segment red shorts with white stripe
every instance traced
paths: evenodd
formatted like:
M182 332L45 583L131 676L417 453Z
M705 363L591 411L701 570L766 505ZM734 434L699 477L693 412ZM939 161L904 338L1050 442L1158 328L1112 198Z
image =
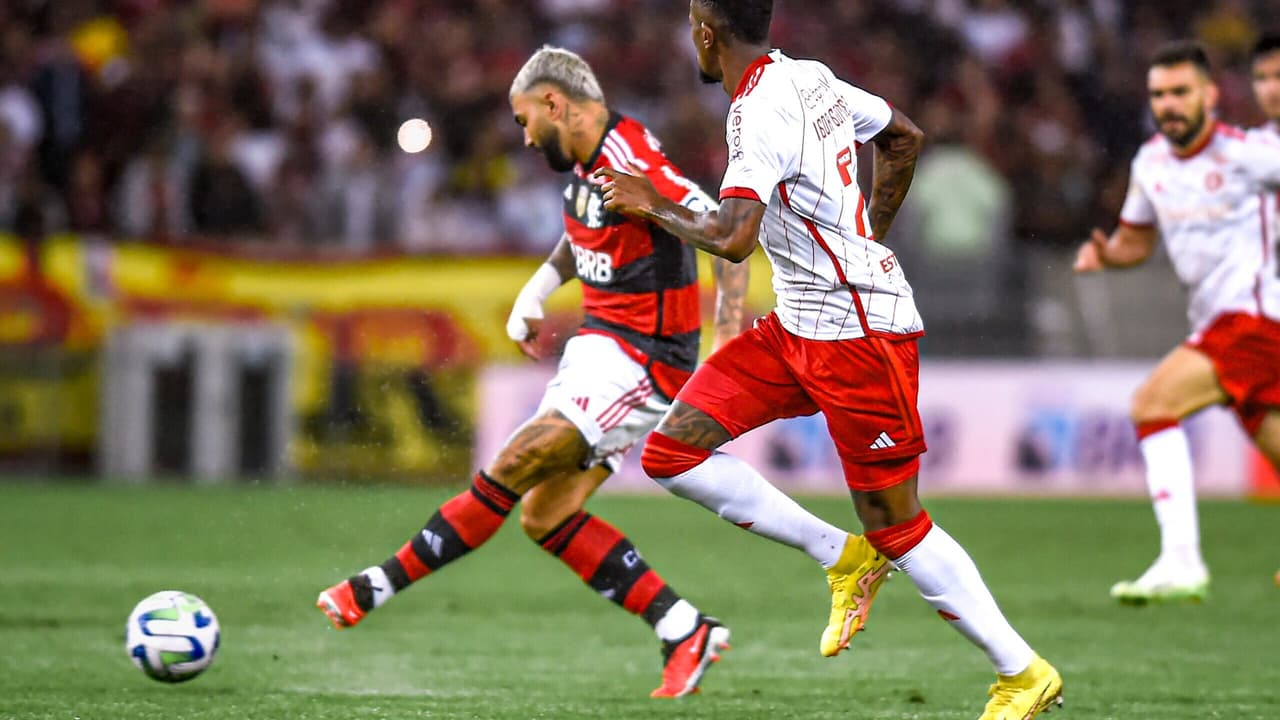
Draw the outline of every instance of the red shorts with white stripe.
M1187 341L1186 345L1207 355L1213 363L1219 384L1230 398L1230 405L1251 437L1255 435L1268 412L1280 409L1280 323L1270 319L1242 313L1227 313L1217 317L1207 329Z
M842 461L848 487L858 491L881 490L913 477L918 471L920 455L927 449L917 408L918 382L918 352L915 338L896 340L873 337L836 341L807 340L787 332L772 313L718 350L697 370L675 399L705 412L735 437L774 420L822 412Z

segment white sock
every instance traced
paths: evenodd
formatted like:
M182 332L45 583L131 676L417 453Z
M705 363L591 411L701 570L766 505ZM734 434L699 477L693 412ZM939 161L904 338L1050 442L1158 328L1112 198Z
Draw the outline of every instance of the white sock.
M659 478L654 480L676 495L693 501L715 512L721 517L753 533L803 551L825 568L829 568L837 562L849 533L814 516L771 484L747 463L731 455L716 451L696 467L670 478Z
M377 608L381 606L395 594L395 589L383 569L376 565L365 569L362 573L371 583L373 599L373 607Z
M692 633L696 626L699 614L697 609L685 600L681 599L672 606L654 626L654 631L662 641L673 642L684 638Z
M1161 559L1176 562L1179 566L1190 569L1202 568L1191 455L1186 434L1180 425L1156 432L1142 439L1139 444L1145 461L1148 487L1161 535Z
M1013 675L1027 669L1035 653L1006 620L968 554L952 537L935 524L920 542L906 553L892 562L915 583L923 598L957 630L986 653L1000 675Z

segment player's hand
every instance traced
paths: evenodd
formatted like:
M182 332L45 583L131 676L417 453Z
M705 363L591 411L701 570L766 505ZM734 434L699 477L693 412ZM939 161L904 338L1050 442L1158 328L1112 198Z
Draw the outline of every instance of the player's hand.
M1094 228L1090 237L1079 249L1072 269L1078 273L1089 273L1103 270L1106 266L1103 260L1103 253L1108 240L1107 234L1100 229Z
M629 162L625 173L615 168L599 168L591 177L602 184L604 206L606 210L636 216L643 216L658 205L662 198L642 170Z
M538 341L542 323L542 319L528 318L523 318L528 329L528 333L524 339L516 341L517 346L525 356L533 360L537 361L542 359L542 355Z

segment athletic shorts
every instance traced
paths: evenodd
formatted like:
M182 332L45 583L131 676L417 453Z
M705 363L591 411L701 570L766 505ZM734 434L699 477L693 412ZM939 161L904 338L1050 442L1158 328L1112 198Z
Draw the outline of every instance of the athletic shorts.
M566 416L579 430L592 450L586 465L604 464L611 472L617 472L628 449L645 438L661 419L670 405L662 395L655 392L650 378L644 367L631 358L613 338L599 334L586 334L573 337L567 342L556 374L548 384L538 412L553 409Z
M734 437L777 419L823 413L843 466L847 484L854 491L876 491L895 485L918 473L919 456L927 449L917 408L918 385L918 352L915 338L896 340L872 337L833 341L806 340L787 332L771 312L708 358L676 397L712 417Z
M1229 405L1234 410L1250 437L1256 435L1267 412L1280 408L1280 323L1270 319L1241 313L1226 313L1216 318L1206 330L1191 337L1185 344L1207 355L1213 363L1219 383L1230 399Z

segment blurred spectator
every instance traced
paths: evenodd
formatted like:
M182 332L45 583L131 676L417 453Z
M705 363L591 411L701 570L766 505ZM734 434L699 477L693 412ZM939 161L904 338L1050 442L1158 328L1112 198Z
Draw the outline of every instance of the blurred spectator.
M199 234L245 236L261 232L264 228L257 195L253 190L247 177L232 160L234 132L231 122L222 122L209 135L208 143L192 174L189 202L194 231Z
M533 50L548 41L578 50L596 67L611 105L642 118L691 177L714 190L723 168L723 94L696 81L683 6L664 0L472 0L461 3L423 0L44 0L0 6L0 230L16 229L20 206L51 232L70 229L161 241L186 235L251 237L260 242L443 253L506 252L542 254L554 228L562 179L527 155L508 109L506 93L513 73ZM1210 48L1223 91L1222 115L1229 121L1255 120L1245 75L1246 49L1259 29L1280 24L1280 2L1258 0L888 0L879 4L777 0L772 42L798 56L823 56L846 78L883 95L919 118L930 138L946 138L925 178L958 168L994 170L1014 190L1004 212L1012 239L1059 247L1074 244L1085 226L1113 218L1132 152L1151 130L1144 113L1144 60L1158 44L1174 36L1196 36ZM411 117L427 118L435 136L426 152L408 156L394 142L399 124Z

